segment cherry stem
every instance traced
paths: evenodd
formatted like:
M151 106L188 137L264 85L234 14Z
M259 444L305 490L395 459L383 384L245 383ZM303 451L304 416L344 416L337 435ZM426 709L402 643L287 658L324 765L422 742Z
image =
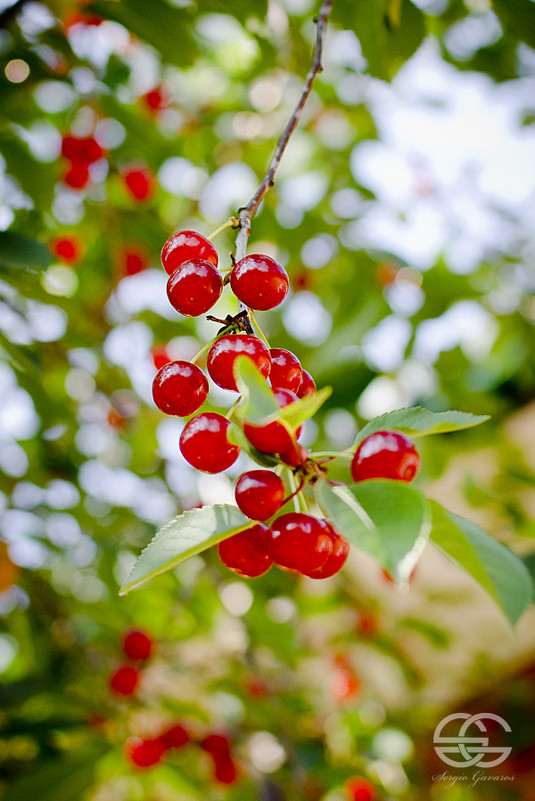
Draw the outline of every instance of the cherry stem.
M294 490L294 491L289 498L293 498L295 512L299 512L301 507L300 506L299 499L297 496L297 492L298 492L294 475L290 470L287 475L288 479L288 483L290 484L290 488Z
M197 364L197 363L200 359L209 349L213 343L214 340L212 340L204 346L191 360L192 365L193 364Z
M303 477L300 482L299 486L289 495L285 498L281 506L283 506L300 493L303 488L304 488L306 481L307 480ZM291 475L292 475L293 478L293 472Z
M232 216L224 223L209 235L206 238L211 241L214 238L222 231L229 227L236 228L239 226L239 221L237 217Z
M238 261L245 256L248 236L250 232L251 221L268 190L273 186L276 173L286 147L301 117L305 105L311 92L317 74L322 71L321 61L324 38L328 20L334 0L324 0L316 20L317 27L315 47L311 66L309 71L299 100L284 130L279 139L269 167L259 187L246 206L239 210L239 231L236 241L236 257Z
M249 309L249 318L251 321L259 336L264 342L269 349L270 347L269 342L255 318L253 313L251 309Z
M226 415L226 419L230 420L242 400L242 396L240 395L229 410L227 414Z

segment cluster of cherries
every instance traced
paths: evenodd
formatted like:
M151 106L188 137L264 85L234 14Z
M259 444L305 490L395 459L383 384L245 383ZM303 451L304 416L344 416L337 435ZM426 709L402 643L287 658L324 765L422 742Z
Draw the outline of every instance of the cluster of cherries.
M135 628L125 633L122 643L123 654L131 661L120 665L114 670L109 679L109 687L116 696L131 696L137 691L141 678L141 670L140 666L149 660L154 650L153 640L144 632Z
M239 509L256 524L218 544L219 554L225 565L242 576L252 578L265 574L273 565L314 578L328 578L340 570L348 555L349 545L329 522L301 512L285 513L266 525L289 499L282 478L273 470L249 470L236 481L235 498ZM195 231L182 231L172 235L162 249L162 264L168 275L167 294L173 307L184 316L196 316L208 312L221 295L224 283L229 283L236 297L250 310L268 310L277 306L287 294L289 283L286 271L271 256L252 254L233 264L229 278L224 281L218 269L218 254L210 241ZM233 369L237 358L244 355L252 360L263 377L270 382L277 403L282 408L316 392L314 380L294 354L284 348L269 348L262 339L236 324L247 317L243 312L235 318L227 318L228 324L208 348L207 373L217 385L227 390L238 391ZM228 439L229 420L217 412L200 412L187 421L180 438L180 450L186 461L200 471L215 473L228 469L237 459L241 447ZM400 432L373 433L362 442L353 459L351 468L354 481L380 477L410 481L418 470L419 456L412 442ZM209 385L205 374L195 363L180 360L167 363L158 372L153 383L153 398L159 409L167 414L186 417L197 412L208 397ZM297 442L301 428L293 431L279 420L263 425L244 424L243 431L253 449L276 458L280 463L291 467L302 484L317 477L319 466Z

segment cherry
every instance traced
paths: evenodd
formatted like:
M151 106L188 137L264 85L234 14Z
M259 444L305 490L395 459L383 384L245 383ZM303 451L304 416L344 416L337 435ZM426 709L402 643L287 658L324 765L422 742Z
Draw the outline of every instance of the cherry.
M76 236L59 236L52 239L50 243L50 249L53 254L68 264L73 265L77 263L80 259L83 251L82 243Z
M218 301L223 289L223 282L220 274L214 265L207 261L199 259L195 259L185 262L172 273L167 284L167 295L172 306L180 313L186 316L197 316L206 312Z
M89 170L86 164L79 162L72 162L70 167L65 173L63 179L64 183L74 189L84 189L90 180Z
M291 352L282 348L270 348L271 362L270 382L274 390L281 388L297 392L301 383L303 371L300 363L296 356Z
M218 413L202 413L191 419L186 425L182 432L180 439L180 449L184 457L191 465L199 470L209 473L216 473L224 470L231 466L237 458L240 451L240 447L229 442L227 438L227 432L230 422Z
M139 273L148 268L149 262L147 255L144 249L135 245L129 245L122 250L121 257L121 265L122 273L128 276L131 276Z
M153 195L156 187L154 175L148 168L142 167L130 167L124 171L123 176L124 184L128 192L133 199L139 202L147 200Z
M230 285L236 297L252 309L263 310L269 310L279 305L287 294L289 286L288 276L284 268L269 256L254 254L243 258L233 268L230 278Z
M353 458L351 466L351 472L355 482L376 478L384 478L411 482L418 471L420 462L419 454L412 441L402 433L394 431L380 431L371 434L361 442Z
M302 376L301 381L296 393L299 398L303 398L307 396L315 394L317 390L315 382L310 373L306 370L302 368Z
M320 568L306 573L310 578L319 579L331 577L337 573L342 567L346 561L349 553L349 544L347 540L337 533L328 521L322 520L320 522L331 539L332 547L332 551Z
M319 569L326 561L332 552L333 546L332 539L322 523L316 518L307 514L294 512L282 515L271 524L272 542L272 552L275 563L282 568L307 574Z
M200 747L208 753L212 755L222 756L226 755L230 756L230 745L228 737L223 734L214 733L206 736L200 743Z
M187 730L181 724L175 724L164 731L159 735L158 739L163 746L165 750L173 748L180 748L187 744L190 738Z
M167 240L163 247L161 254L161 259L163 267L168 274L172 273L185 262L198 259L209 262L216 268L218 264L218 255L212 243L202 235L194 231L186 230L174 234Z
M229 784L234 782L237 777L237 770L232 758L228 739L225 735L217 734L210 734L201 741L200 745L212 758L214 762L214 777L219 783Z
M250 358L265 378L270 374L271 364L270 351L261 339L253 335L234 335L222 336L214 342L209 351L207 362L207 370L214 382L224 389L238 391L233 371L235 361L238 356L244 355Z
M87 165L99 160L103 155L102 149L96 140L92 137L86 137L82 138L71 135L63 136L61 151L62 156L73 162Z
M214 778L220 783L225 784L231 784L235 782L237 778L237 769L232 759L228 758L229 759L223 759L215 760Z
M169 104L169 99L167 93L162 86L157 86L145 94L141 98L147 109L152 113L156 113L160 111Z
M123 641L122 648L126 656L133 660L138 660L143 661L148 659L151 655L153 648L153 641L146 633L140 630L132 629L125 634Z
M294 448L292 438L282 423L275 421L264 426L257 426L245 423L244 428L244 433L253 446L258 450L264 453L284 453ZM280 407L283 408L298 400L297 396L289 390L279 389L274 392L275 398ZM300 426L295 433L295 438L299 437L301 430Z
M193 413L199 409L207 398L209 390L208 380L200 369L195 365L189 362L180 360L168 362L161 368L154 379L152 389L153 398L156 405L161 411L167 414L179 416L186 416Z
M140 678L139 671L137 667L130 665L122 665L114 671L109 680L109 687L115 694L119 695L128 696L134 694L138 687Z
M274 472L267 470L253 470L242 474L237 480L235 488L235 497L237 505L244 515L252 519L263 521L268 519L274 515L282 505L285 495L285 489L282 479Z
M282 461L289 466L294 467L299 467L308 459L308 451L300 444L298 442L295 448L292 446L288 451L278 454L281 461Z
M218 544L218 553L225 566L234 572L247 578L254 578L265 574L272 567L273 559L270 553L270 543L271 539L269 527L259 523L226 539Z
M167 350L166 346L162 344L153 346L151 350L151 354L154 365L158 371L159 370L168 363L172 361L172 359Z
M348 668L340 668L334 672L331 678L330 685L330 690L335 700L339 703L343 703L348 701L355 697L361 688L361 683L358 678L352 670Z
M143 739L136 737L132 737L127 740L126 747L126 751L129 758L136 767L143 768L151 767L160 762L166 750L164 746L158 738L152 739Z
M344 784L344 788L350 801L374 801L376 794L375 789L369 781L363 777L356 776L348 779Z

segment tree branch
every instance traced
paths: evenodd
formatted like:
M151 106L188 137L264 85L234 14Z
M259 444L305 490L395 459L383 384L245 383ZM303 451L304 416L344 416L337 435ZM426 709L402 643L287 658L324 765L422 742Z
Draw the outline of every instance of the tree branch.
M246 206L239 211L239 231L236 241L236 260L238 261L245 256L247 242L250 231L251 220L255 215L262 200L274 182L275 176L285 149L293 132L297 126L317 75L322 69L321 61L323 42L328 20L334 0L324 0L316 20L317 28L315 48L312 63L300 99L283 132L280 137L274 154L268 169L259 187Z

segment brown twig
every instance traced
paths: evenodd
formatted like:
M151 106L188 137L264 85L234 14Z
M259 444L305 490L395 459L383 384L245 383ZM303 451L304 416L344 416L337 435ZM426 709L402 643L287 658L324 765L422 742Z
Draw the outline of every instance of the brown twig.
M286 147L293 132L297 126L317 75L322 69L321 61L323 42L328 20L334 0L324 0L316 20L317 25L316 40L313 59L300 99L285 128L279 139L276 149L268 169L259 187L246 206L239 210L239 231L236 241L236 257L238 261L245 256L247 241L250 231L251 220L255 215L261 202L269 189L274 183L275 175Z

